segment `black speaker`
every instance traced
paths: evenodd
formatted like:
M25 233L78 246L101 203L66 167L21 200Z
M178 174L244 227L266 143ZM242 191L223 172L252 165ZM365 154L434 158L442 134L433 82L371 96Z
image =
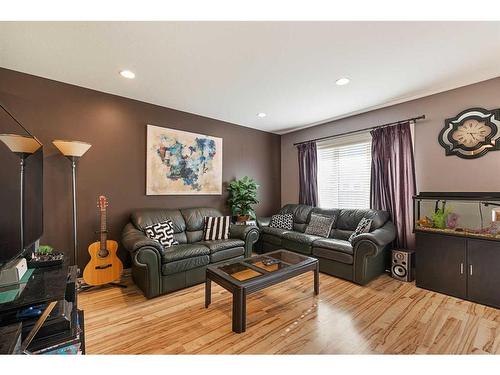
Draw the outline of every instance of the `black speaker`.
M401 281L410 282L414 280L415 255L414 251L405 250L401 250L392 250L391 275L394 278Z

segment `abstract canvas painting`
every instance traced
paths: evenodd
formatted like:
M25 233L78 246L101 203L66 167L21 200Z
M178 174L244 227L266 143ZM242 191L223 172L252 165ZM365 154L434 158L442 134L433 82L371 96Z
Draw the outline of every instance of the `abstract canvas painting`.
M222 194L222 138L213 137L179 130L147 125L147 154L146 195L209 195Z

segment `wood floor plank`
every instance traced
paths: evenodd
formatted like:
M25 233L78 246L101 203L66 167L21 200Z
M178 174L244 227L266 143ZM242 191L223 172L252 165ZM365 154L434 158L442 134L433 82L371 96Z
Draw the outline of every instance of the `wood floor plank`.
M128 276L123 281L129 288L105 288L79 293L79 305L85 310L86 348L89 354L348 354L388 353L393 354L477 354L500 353L500 310L417 288L413 283L403 283L384 275L364 287L324 274L320 275L320 296L313 296L313 274L305 274L249 296L247 304L247 332L235 335L231 329L231 294L214 283L212 289L212 303L208 309L204 309L204 286L200 285L149 300L145 298Z

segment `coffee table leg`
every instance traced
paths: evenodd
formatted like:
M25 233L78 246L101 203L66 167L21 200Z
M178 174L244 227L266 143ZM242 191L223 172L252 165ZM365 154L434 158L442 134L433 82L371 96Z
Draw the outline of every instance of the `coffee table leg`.
M211 280L207 277L206 276L205 291L205 308L208 308L211 302Z
M315 295L318 295L319 293L319 264L318 262L314 271L314 291Z
M236 289L233 293L233 303L232 324L232 328L233 332L238 333L245 332L246 328L246 292L242 289Z

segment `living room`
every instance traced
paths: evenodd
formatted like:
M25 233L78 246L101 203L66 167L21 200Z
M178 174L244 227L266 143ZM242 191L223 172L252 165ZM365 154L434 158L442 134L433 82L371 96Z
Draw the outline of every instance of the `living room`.
M272 354L276 364L285 365L289 355L327 354L332 363L346 354L382 355L388 366L396 354L442 354L444 369L460 354L500 354L500 177L496 173L500 160L500 21L455 15L432 22L423 16L411 21L396 11L393 19L352 16L353 9L346 5L347 20L291 16L278 22L272 14L261 19L228 13L227 17L168 17L159 22L155 16L90 17L61 13L57 23L52 16L23 16L23 9L0 24L0 190L0 354L98 354L191 354ZM253 357L233 356L220 359L219 366L234 360L251 363ZM365 356L348 356L343 365L348 367ZM183 357L162 356L165 364ZM400 365L411 366L414 355ZM435 360L423 355L428 367ZM308 365L312 356L299 356ZM468 362L455 372L467 370Z

